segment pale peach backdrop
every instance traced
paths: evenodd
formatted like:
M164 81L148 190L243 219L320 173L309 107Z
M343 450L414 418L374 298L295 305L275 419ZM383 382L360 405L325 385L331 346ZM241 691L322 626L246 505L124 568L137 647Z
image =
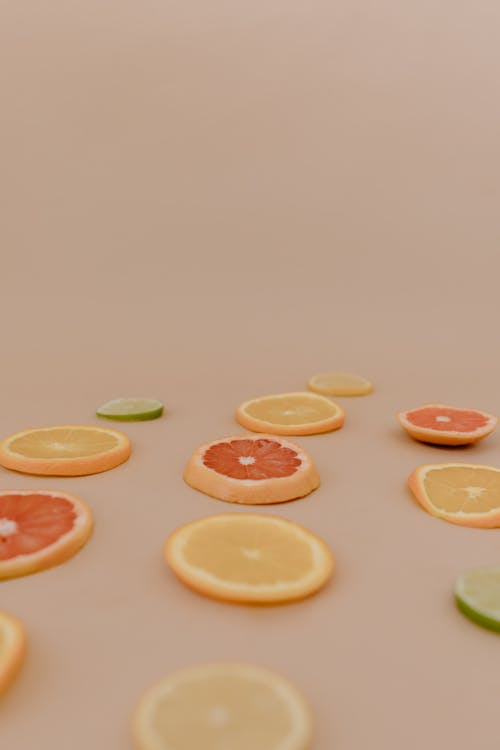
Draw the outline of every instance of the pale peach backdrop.
M73 480L25 477L0 470L1 488L57 488L80 493L95 510L96 532L84 550L66 565L31 577L1 583L0 606L24 620L31 640L26 667L0 707L0 745L11 750L130 750L128 719L141 691L174 668L212 659L247 659L288 674L311 699L318 725L314 750L379 750L439 748L498 750L500 638L474 626L455 612L450 593L456 573L473 565L500 561L500 531L467 530L433 519L415 505L405 487L406 477L419 463L460 459L500 465L500 434L461 452L415 444L398 429L393 413L426 401L443 400L500 413L499 329L500 5L495 1L247 0L0 0L1 186L1 432L60 422L96 423L94 407L114 395L149 394L165 399L165 419L126 427L135 449L128 464L105 474ZM198 597L176 582L163 565L161 550L165 535L182 522L229 508L184 486L181 473L190 451L205 440L238 431L232 414L239 401L260 394L301 389L313 372L333 368L352 369L372 378L377 389L372 397L344 401L347 426L338 433L299 440L314 455L323 486L307 499L271 509L322 534L337 555L338 569L331 587L309 601L273 610L228 606Z

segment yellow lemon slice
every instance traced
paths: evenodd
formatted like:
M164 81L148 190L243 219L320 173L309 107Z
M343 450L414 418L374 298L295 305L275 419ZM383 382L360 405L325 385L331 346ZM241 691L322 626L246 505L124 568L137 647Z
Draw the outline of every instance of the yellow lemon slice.
M309 750L312 739L312 722L310 709L299 691L284 678L266 669L247 664L223 663L198 666L171 674L144 695L135 713L133 725L135 742L138 750L237 750Z
M303 391L262 397L246 401L238 407L236 416L239 423L246 428L255 432L261 432L282 435L302 435L317 434L339 429L344 424L344 412L342 408L323 396Z
M0 464L6 468L29 474L60 476L77 476L98 473L111 469L127 460L131 450L129 438L124 434L112 429L94 426L78 425L63 425L59 426L30 429L18 432L3 439L0 443Z
M409 478L409 485L419 503L431 514L458 525L485 528L500 527L500 469L491 466L455 463L424 465L417 468Z
M183 526L172 533L167 540L164 549L165 559L180 580L198 593L227 601L257 603L272 603L297 600L315 593L327 583L334 569L334 558L327 544L313 533L293 522L271 515L231 513L212 516L200 519Z
M308 386L311 391L328 396L343 396L347 397L367 395L373 391L373 387L370 381L363 377L352 373L336 372L324 373L314 375L309 381Z

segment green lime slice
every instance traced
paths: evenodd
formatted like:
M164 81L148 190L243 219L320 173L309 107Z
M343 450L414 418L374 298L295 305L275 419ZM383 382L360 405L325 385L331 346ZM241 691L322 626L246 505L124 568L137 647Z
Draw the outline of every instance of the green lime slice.
M454 591L458 608L469 618L477 624L489 629L500 632L500 566L490 566L471 570L459 576L456 581Z
M162 402L156 399L150 398L119 398L113 399L100 406L96 412L98 416L114 420L125 421L142 421L155 419L161 416L164 408Z

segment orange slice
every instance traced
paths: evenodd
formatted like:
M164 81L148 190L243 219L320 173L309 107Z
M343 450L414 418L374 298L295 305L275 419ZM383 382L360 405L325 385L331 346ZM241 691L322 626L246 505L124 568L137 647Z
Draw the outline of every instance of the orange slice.
M373 387L370 381L363 377L352 373L336 372L316 374L310 380L308 384L309 389L314 392L328 396L350 397L366 395L372 392Z
M334 558L326 543L308 530L288 520L268 515L232 513L206 517L183 526L172 533L167 539L164 550L165 559L180 580L189 587L206 596L233 602L260 603L288 602L304 598L316 592L324 586L331 576L334 568Z
M409 485L419 503L431 514L455 524L466 526L484 528L493 528L500 527L500 469L491 466L455 463L420 465L409 478Z
M401 426L415 439L424 442L443 445L464 445L476 442L493 432L498 422L497 418L487 413L471 409L459 408L441 404L430 404L398 414Z
M250 504L264 504L284 502L307 495L319 486L319 476L310 456L301 448L286 440L272 436L257 436L249 435L228 437L204 444L193 453L184 472L184 479L192 487L220 500L237 503Z
M26 639L24 629L21 623L10 615L0 610L0 694L6 690L14 679L19 671L25 656L26 646Z
M10 578L30 574L60 564L75 554L86 542L92 531L92 514L86 503L77 497L63 492L54 492L43 490L2 490L0 494L0 579Z
M0 442L0 465L16 471L32 474L58 476L78 476L98 473L111 469L127 460L131 450L129 438L124 434L112 429L94 426L76 425L58 426L32 429L21 431L7 437Z
M241 663L222 663L197 666L171 674L145 694L135 712L133 726L136 748L142 750L309 750L312 739L312 721L310 709L302 694L286 679L263 668Z
M323 433L338 429L344 424L344 412L342 408L324 396L308 392L296 392L284 394L267 396L247 401L238 407L236 416L239 423L246 428L255 432L262 432L281 435L305 435Z

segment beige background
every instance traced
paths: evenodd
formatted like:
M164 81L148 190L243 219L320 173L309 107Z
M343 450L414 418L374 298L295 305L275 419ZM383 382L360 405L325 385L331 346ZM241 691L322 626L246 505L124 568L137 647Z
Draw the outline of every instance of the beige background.
M434 399L500 412L498 329L499 257L500 6L497 1L299 0L119 0L0 1L1 173L1 432L66 421L92 423L96 405L119 394L157 394L168 406L164 420L126 427L135 448L129 463L103 475L72 480L36 478L0 471L2 488L59 488L80 493L94 508L97 531L87 547L68 564L36 576L1 583L0 605L25 621L30 637L29 659L0 709L0 744L11 750L129 750L128 718L142 690L172 669L216 658L253 660L288 674L309 695L317 718L316 750L413 750L438 747L498 749L499 637L475 627L455 612L450 593L456 573L469 566L499 561L500 532L463 529L435 520L416 507L405 488L406 477L419 463L460 459L499 464L500 435L461 452L418 445L397 428L393 412ZM373 378L377 392L370 398L346 401L347 425L338 433L300 440L317 462L324 484L308 499L271 509L324 535L338 558L337 576L326 592L302 604L263 610L218 604L198 597L177 583L162 564L161 545L169 531L188 520L229 508L184 486L180 475L190 451L203 441L238 430L232 415L238 402L254 395L300 389L312 373L332 368L352 369Z

